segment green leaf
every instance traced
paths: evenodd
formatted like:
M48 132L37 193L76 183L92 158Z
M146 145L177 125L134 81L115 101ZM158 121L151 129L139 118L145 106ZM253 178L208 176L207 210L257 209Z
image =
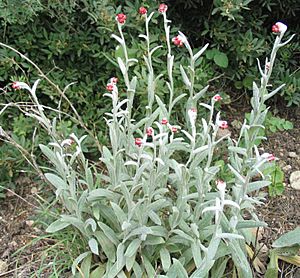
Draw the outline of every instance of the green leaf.
M70 225L70 223L62 221L63 220L59 219L57 220L51 224L50 224L46 230L46 232L51 233L53 233L63 229Z
M300 227L297 227L297 228L283 235L273 242L272 247L277 248L287 247L292 246L297 244L300 245Z
M46 173L45 176L46 178L55 188L60 189L67 189L68 187L68 185L63 179L56 175L51 173Z
M93 238L91 238L88 242L88 244L90 248L91 252L97 255L99 255L98 244L98 242Z
M228 67L228 58L226 54L222 52L221 52L214 54L214 61L217 65L221 67L226 68Z
M95 278L104 277L105 271L105 266L103 265L98 266L94 271L93 269L92 273L91 271L90 278Z
M166 273L169 269L171 265L171 259L169 251L164 247L160 249L160 255L161 261L163 268L163 269Z
M114 244L106 237L104 233L100 231L96 231L94 234L98 241L103 251L107 257L109 261L114 262L115 262L116 254L116 249Z
M142 241L139 239L134 239L128 246L125 253L125 256L130 257L134 256L136 253L141 244Z

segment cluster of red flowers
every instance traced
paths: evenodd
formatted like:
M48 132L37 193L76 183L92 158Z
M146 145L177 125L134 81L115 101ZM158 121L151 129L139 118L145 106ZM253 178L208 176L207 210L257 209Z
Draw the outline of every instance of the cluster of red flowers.
M114 91L115 88L118 81L119 80L115 77L112 77L109 81L106 86L106 90L111 92Z

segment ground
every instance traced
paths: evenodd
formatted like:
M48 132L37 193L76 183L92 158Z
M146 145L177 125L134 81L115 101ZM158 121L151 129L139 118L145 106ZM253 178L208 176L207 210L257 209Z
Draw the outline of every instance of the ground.
M0 278L16 277L25 278L30 277L30 273L35 272L40 269L41 261L45 255L45 250L54 243L48 238L37 241L35 244L31 244L17 253L16 252L43 234L42 231L34 227L32 219L36 212L37 198L35 185L25 177L21 176L18 182L16 194L7 191L7 198L0 200L0 234L2 235L0 239ZM280 159L279 163L285 170L285 177L286 187L283 195L266 199L265 205L258 208L261 219L265 221L269 226L261 232L260 241L269 248L272 242L280 235L300 225L300 212L299 208L300 196L300 191L292 189L289 185L289 177L292 171L300 170L300 107L296 108L280 108L280 116L293 122L295 126L293 130L275 133L268 136L269 140L263 144L263 148L268 152L273 153ZM292 265L280 263L281 277L300 278L300 270ZM241 118L245 110L237 106L227 111L227 118L231 122L235 119ZM31 277L50 277L46 270L45 272ZM296 152L297 157L290 157L289 152ZM266 255L264 264L268 258ZM284 167L289 164L291 167Z

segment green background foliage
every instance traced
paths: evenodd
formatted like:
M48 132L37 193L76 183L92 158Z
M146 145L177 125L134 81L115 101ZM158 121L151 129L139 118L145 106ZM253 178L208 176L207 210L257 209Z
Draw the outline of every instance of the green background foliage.
M115 14L123 11L128 17L125 33L130 34L127 39L130 55L141 59L134 72L142 72L138 77L140 84L137 96L144 96L147 81L140 68L146 68L142 58L145 48L138 38L145 22L137 12L138 8L143 4L151 11L157 9L159 1L68 0L64 1L28 0L24 1L10 0L0 0L0 22L2 30L1 41L17 49L35 62L47 76L62 88L73 82L75 82L67 91L67 95L78 110L87 126L97 134L100 142L105 142L106 130L102 115L109 110L109 103L103 96L107 80L112 76L120 75L114 62L120 54L115 48L115 41L109 36L116 31ZM168 16L173 22L172 34L175 35L178 29L185 32L194 47L200 47L209 42L209 49L201 59L201 66L197 65L196 77L199 88L209 83L212 90L234 97L243 90L248 92L256 75L256 58L263 57L270 45L271 39L271 25L279 19L289 26L289 33L299 33L299 22L296 15L300 8L297 0L280 1L270 0L251 1L247 0L206 1L200 0L165 1L169 5ZM37 75L36 69L10 50L0 48L0 82L3 90L0 94L1 103L13 101L28 101L28 96L23 92L13 92L9 85L16 80L22 80L32 84ZM299 88L300 84L299 72L297 66L299 43L295 41L279 51L279 61L276 66L274 80L281 80L287 84L282 93L288 105L299 104L300 100ZM25 136L24 144L30 144L34 130L31 120L19 117L16 110L10 109L1 117L0 125L16 136ZM39 91L42 95L42 103L56 108L60 100L56 91L42 81ZM151 27L155 43L165 39L159 36L159 29L163 28L158 17ZM62 129L62 133L66 136L77 128L68 120ZM160 65L163 61L154 57L157 72L165 73ZM178 48L178 60L174 62L184 64L185 59ZM63 102L62 111L70 112L70 107ZM158 94L162 99L167 90L159 89ZM176 84L179 93L184 89ZM143 101L137 103L142 109ZM162 49L157 52L158 57L161 53ZM178 106L179 115L182 107ZM0 148L8 148L0 144Z

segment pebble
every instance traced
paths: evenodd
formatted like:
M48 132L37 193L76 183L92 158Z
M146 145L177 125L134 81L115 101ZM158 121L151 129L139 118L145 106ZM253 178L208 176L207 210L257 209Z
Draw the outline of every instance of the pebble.
M2 260L0 260L0 274L3 273L4 273L8 270L8 266L7 262L6 262Z
M291 173L290 177L290 181L291 187L297 190L300 190L300 171L295 171Z
M298 157L296 152L289 152L288 155L290 158L297 158Z
M281 169L285 172L287 172L291 170L292 168L292 166L291 165L287 165L285 166Z

